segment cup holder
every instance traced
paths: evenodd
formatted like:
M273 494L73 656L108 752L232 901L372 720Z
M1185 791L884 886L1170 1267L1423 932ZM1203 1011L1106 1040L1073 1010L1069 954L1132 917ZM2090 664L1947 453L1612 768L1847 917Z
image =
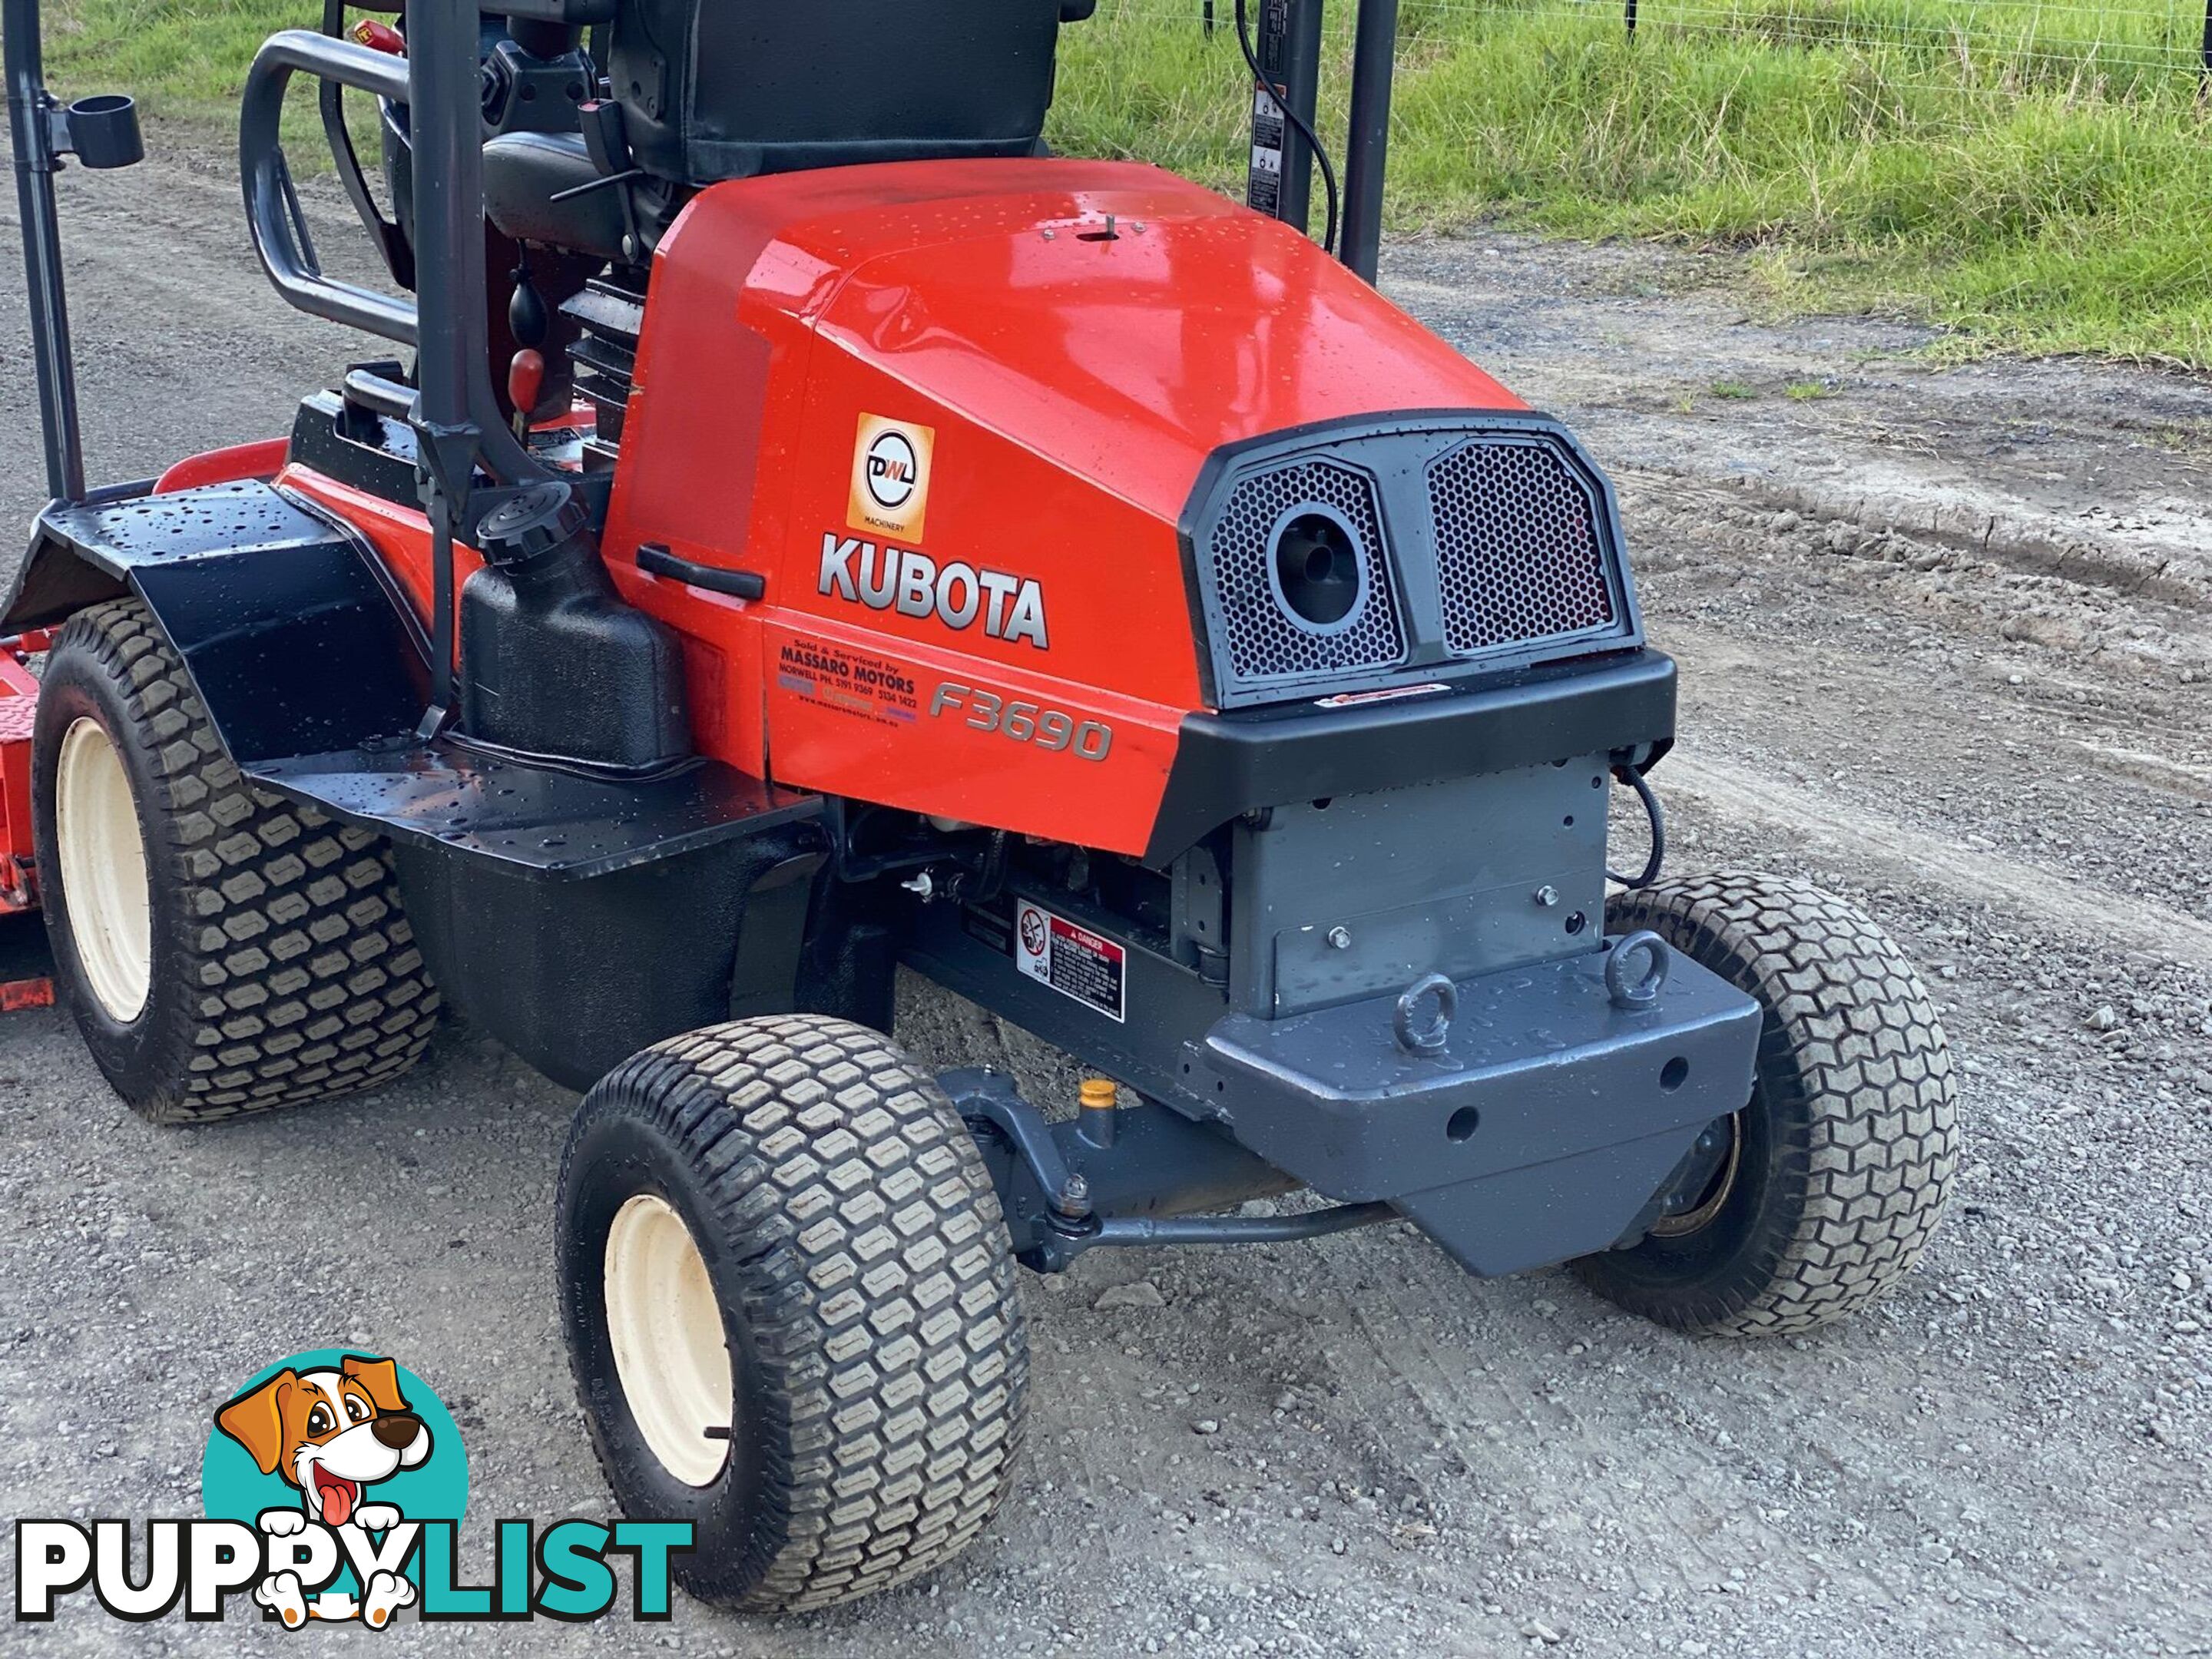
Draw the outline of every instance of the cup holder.
M125 94L102 94L76 100L63 110L60 122L66 134L65 151L75 155L82 167L96 170L120 168L137 163L144 157L143 143L134 100Z

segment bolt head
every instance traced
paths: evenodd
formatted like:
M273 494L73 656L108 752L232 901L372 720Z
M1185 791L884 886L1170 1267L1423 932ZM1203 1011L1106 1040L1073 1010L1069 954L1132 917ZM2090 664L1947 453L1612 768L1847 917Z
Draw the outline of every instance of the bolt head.
M1348 949L1352 943L1352 937L1347 928L1340 925L1331 928L1326 935L1326 940L1330 948L1340 951Z
M1079 1173L1070 1173L1055 1199L1055 1208L1064 1216L1079 1217L1087 1213L1091 1206L1090 1190L1086 1178Z
M1536 890L1533 896L1538 905L1547 908L1554 908L1561 902L1561 896L1554 886L1547 884Z

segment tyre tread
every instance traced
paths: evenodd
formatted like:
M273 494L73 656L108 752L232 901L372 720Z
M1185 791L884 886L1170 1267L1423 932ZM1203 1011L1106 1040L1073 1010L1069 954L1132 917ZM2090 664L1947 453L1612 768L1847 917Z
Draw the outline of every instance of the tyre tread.
M1665 1322L1711 1334L1784 1335L1806 1332L1859 1310L1887 1292L1917 1263L1940 1219L1960 1151L1957 1090L1946 1036L1923 981L1887 934L1857 908L1808 884L1739 872L1673 878L1615 899L1608 920L1616 933L1648 927L1759 998L1765 1009L1757 1061L1764 1086L1791 1094L1776 1114L1784 1178L1797 1206L1795 1231L1765 1240L1749 1284L1683 1305L1603 1284L1602 1257L1584 1272L1611 1297Z
M126 598L80 611L60 631L53 649L86 652L112 680L151 756L159 795L155 813L172 829L167 848L149 847L149 872L181 892L192 936L180 942L193 994L178 1042L191 1056L173 1086L135 1106L156 1123L200 1123L295 1105L388 1085L416 1063L435 1028L441 1004L406 919L380 838L253 789L229 759L181 660L142 603Z
M940 1566L982 1533L1006 1492L1021 1435L1028 1367L1025 1327L997 1194L980 1154L942 1091L882 1034L839 1019L794 1015L735 1021L672 1038L619 1066L587 1098L579 1125L601 1103L647 1112L704 1175L720 1229L740 1238L744 1314L773 1397L788 1404L788 1420L772 1434L771 1480L781 1512L745 1560L693 1563L700 1592L748 1612L814 1610L887 1588ZM595 1419L593 1446L612 1485L623 1484Z

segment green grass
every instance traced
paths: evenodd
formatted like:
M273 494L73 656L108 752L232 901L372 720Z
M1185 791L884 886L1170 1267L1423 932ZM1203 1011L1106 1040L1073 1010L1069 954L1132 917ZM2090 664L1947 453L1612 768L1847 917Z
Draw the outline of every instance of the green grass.
M1753 250L1753 272L1779 303L1899 310L1952 324L1971 342L2038 351L2083 350L2212 367L2212 127L2198 112L2192 64L2203 12L2178 0L2160 17L2101 9L2084 0L2041 5L1921 0L1644 0L1638 37L1626 40L1613 4L1406 0L1392 155L1390 218L1401 228L1445 228L1486 219L1582 236L1637 236ZM1232 186L1242 165L1242 109L1218 89L1237 80L1237 47L1225 29L1207 44L1177 0L1105 0L1097 21L1071 33L1054 124L1060 142L1085 151L1154 156L1193 176ZM1348 50L1343 3L1329 37L1337 85ZM1734 33L1681 26L1724 15ZM1324 131L1341 133L1341 112L1326 110Z
M2093 352L2212 368L2212 135L2191 70L2203 11L2172 0L2158 14L2109 10L2080 0L1644 0L1638 37L1626 40L1612 0L1405 0L1389 212L1399 229L1445 228L1485 220L1578 236L1632 236L1747 250L1751 276L1778 306L1880 307L1951 324L1969 346ZM1103 0L1097 18L1067 30L1052 137L1073 153L1143 156L1224 189L1239 186L1245 141L1242 65L1229 27L1203 38L1197 0ZM256 43L273 27L313 24L314 0L50 0L50 71L71 92L118 87L141 94L155 119L227 137L236 87ZM1352 0L1331 6L1329 81L1342 87ZM1342 110L1324 108L1324 133L1341 136Z
M238 97L255 53L269 34L288 27L319 28L322 9L319 0L45 0L46 77L58 95L68 98L98 91L126 91L137 99L148 125L205 148L228 153L236 142ZM289 157L301 173L326 170L312 81L295 76L287 106L286 134ZM364 94L348 95L357 142L367 143L374 132L371 103Z
M128 91L138 98L146 114L156 121L183 122L192 129L234 131L235 100L254 54L267 35L284 27L318 27L322 9L312 0L46 0L47 78L64 98L97 90Z

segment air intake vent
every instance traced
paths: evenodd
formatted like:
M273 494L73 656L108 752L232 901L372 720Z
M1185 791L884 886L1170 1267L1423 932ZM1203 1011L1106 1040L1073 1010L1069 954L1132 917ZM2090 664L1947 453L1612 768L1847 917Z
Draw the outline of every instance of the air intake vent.
M1405 643L1387 562L1373 484L1364 473L1324 461L1305 460L1250 476L1237 485L1215 520L1208 550L1214 611L1225 635L1231 673L1241 683L1290 681L1391 666L1404 658Z
M568 349L575 368L575 390L597 410L596 434L585 447L587 468L612 465L622 434L635 372L635 355L643 324L644 295L604 278L591 280L585 290L561 306L562 312L579 326L580 336Z
M1485 437L1464 444L1430 465L1427 477L1437 544L1447 649L1455 656L1471 656L1616 627L1619 613L1593 494L1550 443Z
M1644 638L1613 498L1605 477L1557 422L1532 413L1468 410L1370 416L1256 439L1222 451L1203 475L1182 525L1202 642L1206 696L1217 708L1233 709L1308 698L1383 696L1639 647Z

